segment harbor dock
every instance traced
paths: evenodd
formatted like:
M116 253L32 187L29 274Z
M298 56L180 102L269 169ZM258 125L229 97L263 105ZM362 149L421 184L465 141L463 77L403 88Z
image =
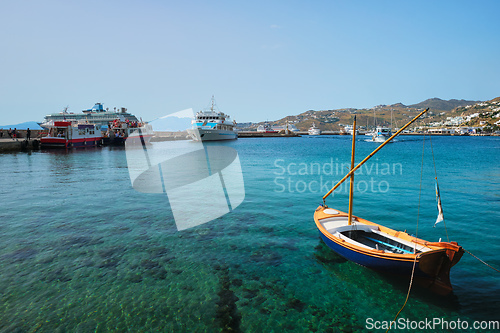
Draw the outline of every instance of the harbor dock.
M24 138L13 139L11 138L0 138L0 152L9 152L24 151L35 150L39 149L40 145L39 139L32 139L28 140Z
M21 137L14 139L8 137L0 138L0 153L7 152L29 151L40 149L40 138L35 138L28 140L25 138ZM292 132L288 134L280 133L269 133L251 131L247 132L238 132L238 138L260 138L283 137L293 137L308 136L308 132ZM162 133L157 133L152 137L151 142L173 141L180 140L189 140L186 132L160 132ZM321 135L342 135L340 132L325 132L327 131L321 133ZM423 135L423 133L403 133L399 135L415 135L413 136ZM457 136L459 135L447 134L431 134L434 136ZM496 134L473 134L470 136L477 136L494 135Z
M292 132L287 133L289 134L276 132L276 133L259 132L253 131L241 131L239 132L238 133L238 138L244 138L265 137L296 137L300 136L299 134Z
M189 136L187 132L188 131L179 131L175 132L165 131L155 131L153 136L151 142L173 141L182 140L190 140Z

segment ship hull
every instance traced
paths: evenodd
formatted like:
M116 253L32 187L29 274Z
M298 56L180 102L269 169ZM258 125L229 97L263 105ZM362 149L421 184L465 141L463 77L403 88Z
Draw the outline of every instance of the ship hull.
M64 138L51 138L45 137L40 139L41 149L63 149L68 148L89 147L93 147L100 146L102 142L102 138L88 138L74 139L68 140Z
M231 130L204 129L188 129L187 131L189 136L195 141L214 141L229 140L233 140L238 138L237 133Z
M105 138L104 142L108 145L119 146L124 146L127 141L128 146L129 145L135 145L150 144L151 138L152 140L153 135L141 135L143 136L133 135L135 136L130 136L126 138L121 137L117 138L118 137L110 138Z

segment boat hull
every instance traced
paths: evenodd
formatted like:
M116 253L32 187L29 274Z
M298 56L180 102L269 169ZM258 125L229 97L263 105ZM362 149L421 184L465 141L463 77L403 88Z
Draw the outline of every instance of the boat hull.
M398 261L387 258L382 258L373 256L366 253L361 253L338 244L330 239L324 234L320 232L320 235L325 244L332 250L341 256L360 265L373 269L381 271L387 271L396 274L411 274L413 264L413 260L403 261Z
M188 129L187 131L189 136L195 141L210 141L233 140L238 138L237 133L233 131L229 130L224 130L202 129Z
M382 143L386 141L387 141L387 140L390 136L375 135L372 137L372 141Z
M64 138L56 138L45 137L40 139L41 149L59 149L85 147L93 147L100 146L102 142L102 138L85 138L68 140Z
M141 135L143 136L133 135L135 136L130 136L126 138L121 137L107 138L104 139L104 143L107 145L120 146L124 146L127 141L127 145L137 145L139 146L144 144L149 145L152 138L152 135Z

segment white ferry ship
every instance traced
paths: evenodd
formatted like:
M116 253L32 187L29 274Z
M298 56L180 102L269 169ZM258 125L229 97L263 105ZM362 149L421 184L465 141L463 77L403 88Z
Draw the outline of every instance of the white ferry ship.
M78 113L68 112L68 106L62 112L45 115L44 122L40 125L45 128L47 124L52 124L56 122L70 122L82 124L92 124L99 127L99 133L103 138L105 144L123 145L126 139L130 138L131 140L140 139L148 144L154 134L152 127L148 124L127 111L125 107L115 108L110 112L109 108L104 109L103 103L96 103L93 107L89 109L82 110L82 113Z
M140 122L140 120L134 115L128 112L126 108L122 107L118 108L115 107L111 112L108 107L105 110L102 103L96 103L93 107L89 109L82 110L82 113L78 113L68 112L68 107L64 108L63 112L49 114L45 116L44 122L47 123L51 121L73 121L86 122L103 126L108 126L110 122L117 120L124 122L127 120L130 122Z
M227 140L237 139L237 134L234 130L236 123L235 121L231 120L230 116L219 111L215 111L216 107L214 97L212 96L211 106L209 110L197 112L195 118L192 122L193 128L187 130L190 137L195 141L204 141Z
M313 122L312 126L309 128L308 133L311 136L319 135L321 134L321 130L317 127L316 126L314 122Z

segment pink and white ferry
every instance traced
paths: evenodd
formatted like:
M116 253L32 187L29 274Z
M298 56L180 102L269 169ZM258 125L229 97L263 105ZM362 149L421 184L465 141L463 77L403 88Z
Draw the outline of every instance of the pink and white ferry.
M44 148L62 148L85 147L91 147L100 146L102 143L102 135L100 126L95 124L81 123L74 121L51 121L40 125L48 130L48 135L40 139L41 147Z

